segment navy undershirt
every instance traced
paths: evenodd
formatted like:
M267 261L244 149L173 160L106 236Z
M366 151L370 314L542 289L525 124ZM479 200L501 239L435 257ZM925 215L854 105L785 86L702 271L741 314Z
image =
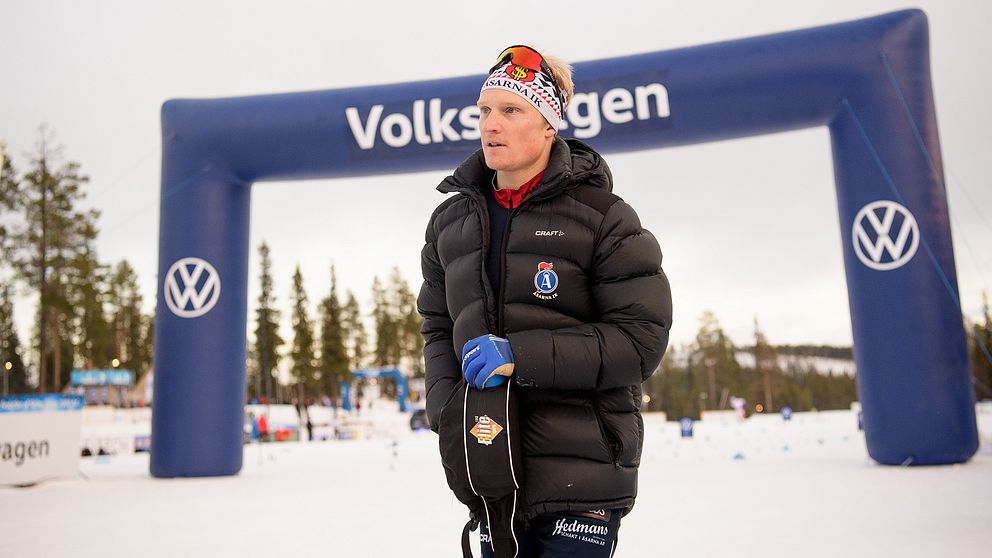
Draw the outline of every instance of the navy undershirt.
M486 187L486 200L490 223L490 244L486 259L486 271L495 296L498 301L501 286L500 281L500 260L502 249L503 237L512 209L504 207L495 199L494 190L490 187Z

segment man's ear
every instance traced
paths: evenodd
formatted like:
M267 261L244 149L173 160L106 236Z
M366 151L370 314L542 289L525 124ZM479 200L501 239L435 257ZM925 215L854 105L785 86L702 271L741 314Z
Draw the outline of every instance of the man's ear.
M545 137L548 138L552 138L556 135L556 131L553 126L549 124L546 129L545 132Z

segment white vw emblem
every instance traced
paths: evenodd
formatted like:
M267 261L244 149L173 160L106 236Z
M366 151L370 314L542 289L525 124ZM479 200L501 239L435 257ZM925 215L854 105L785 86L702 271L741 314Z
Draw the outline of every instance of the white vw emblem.
M211 264L202 259L194 257L187 257L176 261L170 268L166 276L164 284L164 298L170 310L178 316L185 318L194 318L204 315L213 308L219 297L221 286L219 275Z
M883 271L895 269L902 266L914 256L919 244L919 229L915 217L903 206L890 200L878 200L865 205L855 216L852 234L852 240L857 257L867 266L873 269ZM893 239L893 225L897 214L902 215L901 224ZM884 210L880 219L877 210Z

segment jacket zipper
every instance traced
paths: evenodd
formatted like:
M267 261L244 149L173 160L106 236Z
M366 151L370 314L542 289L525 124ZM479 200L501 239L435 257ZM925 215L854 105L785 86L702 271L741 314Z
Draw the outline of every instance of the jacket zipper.
M486 272L486 257L491 241L489 237L490 231L490 227L488 211L486 204L485 198L472 191L469 195L475 201L477 211L480 215L480 221L482 225L482 233L485 240L483 248L482 277L485 285L489 285L490 294L493 289ZM484 305L486 320L490 330L492 332L491 316L489 309L490 306L489 301L490 297L487 294L484 298Z
M511 209L510 215L508 216L505 228L503 232L503 238L501 243L500 266L500 287L499 296L497 302L497 335L500 337L505 337L503 321L504 310L503 307L504 294L506 290L505 280L506 270L506 255L507 243L513 216L515 215L520 206Z
M512 222L514 216L525 203L542 199L540 195L535 196L530 196L521 201L519 205L512 208L503 233L503 237L501 245L500 264L500 290L497 302L497 336L506 338L503 321L504 311L504 306L503 302L505 293L506 257L507 243ZM571 172L566 172L563 176L563 180L567 180L571 178Z

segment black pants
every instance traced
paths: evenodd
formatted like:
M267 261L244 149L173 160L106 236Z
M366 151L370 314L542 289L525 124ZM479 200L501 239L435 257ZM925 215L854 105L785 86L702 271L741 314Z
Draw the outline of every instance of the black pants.
M611 558L617 544L621 510L593 510L588 512L562 512L542 514L526 522L517 522L513 527L519 546L518 558ZM483 558L493 558L493 553L489 541L489 530L484 521L480 526L480 534Z

